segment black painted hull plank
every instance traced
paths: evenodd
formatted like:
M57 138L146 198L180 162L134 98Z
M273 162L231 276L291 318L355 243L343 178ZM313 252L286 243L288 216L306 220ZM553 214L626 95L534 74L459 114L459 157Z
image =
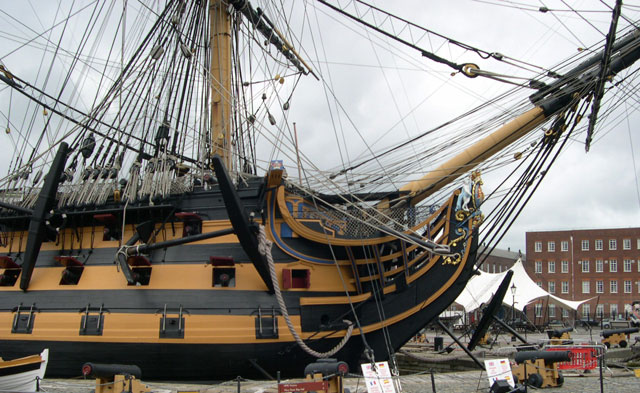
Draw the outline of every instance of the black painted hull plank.
M22 275L20 283L20 288L25 292L28 288L30 281L40 249L45 237L46 227L46 216L50 210L54 207L58 186L60 182L60 178L66 162L68 146L65 142L62 142L49 171L45 179L44 184L38 196L29 225L28 235L24 258L22 265Z
M231 179L220 157L215 155L212 160L213 165L229 218L240 243L243 249L253 264L268 288L270 293L274 292L273 284L271 278L266 258L258 251L258 240L255 232L251 227L248 216Z

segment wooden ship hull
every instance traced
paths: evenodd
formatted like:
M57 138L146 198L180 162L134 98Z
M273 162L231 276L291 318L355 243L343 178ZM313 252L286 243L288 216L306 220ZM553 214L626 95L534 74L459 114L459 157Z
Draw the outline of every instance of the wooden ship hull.
M300 376L306 364L316 359L299 348L288 328L271 287L279 285L295 330L315 351L324 352L338 345L348 331L348 324L358 323L344 346L332 356L349 362L352 368L365 359L365 350L372 349L376 360L385 360L456 299L472 273L477 245L478 211L458 208L459 191L431 214L414 223L413 230L425 233L424 238L380 236L368 227L314 206L312 199L286 190L279 182L273 186L275 170L266 179L254 178L242 189L222 184L149 207L127 206L124 238L138 237L134 224L143 221L153 222L155 243L166 246L145 252L132 245L124 263L114 260L117 254L127 252L108 236L118 230L113 224L122 220L123 208L68 211L66 228L41 246L31 277L23 291L23 268L14 261L25 254L25 230L6 232L1 258L4 269L0 291L0 337L4 356L13 357L47 348L51 350L50 376L78 376L83 362L126 363L140 365L145 378L219 379L273 375L279 370L285 375ZM259 256L251 260L251 239L242 239L243 224L250 232L258 224L264 224L269 239L275 244L270 251L279 283L273 283L264 272L268 269ZM445 255L439 255L414 244L428 241L433 235L438 243L451 246ZM257 214L251 219L236 224L226 217L237 212ZM27 226L27 218L3 217L5 225ZM225 202L225 193L240 202L241 212ZM192 237L210 233L223 233L213 238L191 242ZM356 238L353 234L369 229L370 236ZM182 239L188 243L171 246L170 242Z

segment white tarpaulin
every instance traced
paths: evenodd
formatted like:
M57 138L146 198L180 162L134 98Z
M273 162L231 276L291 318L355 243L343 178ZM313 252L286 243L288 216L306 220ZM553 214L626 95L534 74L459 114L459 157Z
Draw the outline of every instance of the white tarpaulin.
M504 299L503 303L511 306L515 299L515 309L522 311L524 307L536 299L547 296L572 309L577 311L578 306L591 299L579 301L572 301L563 299L549 293L540 287L529 277L524 268L522 261L519 258L509 270L513 270L513 275L510 287L515 284L515 298L514 298L510 289ZM507 271L501 273L493 274L479 271L479 275L472 277L463 291L455 301L457 303L464 307L467 312L473 311L482 305L488 303L495 292L506 275Z

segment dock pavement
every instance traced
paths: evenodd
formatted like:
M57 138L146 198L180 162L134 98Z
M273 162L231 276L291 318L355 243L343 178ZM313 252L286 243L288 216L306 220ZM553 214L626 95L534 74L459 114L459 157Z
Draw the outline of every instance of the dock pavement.
M601 384L599 369L577 372L565 371L565 381L563 387L543 389L544 392L585 393L607 392L618 393L640 393L640 378L635 376L634 370L627 368L614 368L613 364L617 362L616 350L610 350L605 354L606 362L613 367L603 367L603 376ZM398 378L403 393L434 393L438 392L449 393L489 392L489 384L486 373L480 370L447 372L434 372L432 377L428 363L424 363L422 371L402 372ZM273 381L235 380L211 383L149 382L142 380L148 385L151 391L157 393L179 393L183 392L214 393L278 393L277 383ZM95 388L95 379L53 379L45 378L41 384L41 391L51 393L91 393ZM572 334L572 338L576 343L599 342L601 332L597 329L589 330L577 329ZM345 386L352 393L367 393L364 381L361 377L354 376L345 378ZM514 343L508 335L494 336L497 350L515 350ZM527 334L527 341L539 343L545 340L546 335L539 333ZM624 351L617 350L622 358L627 357L628 353L637 353L639 344L631 341L634 345ZM429 331L427 339L431 344L438 333ZM425 355L433 354L433 348L426 345L423 350ZM302 381L302 379L283 380L283 382ZM445 347L453 340L444 339ZM529 392L538 390L530 387ZM487 349L480 348L479 352ZM454 353L459 351L458 347Z
M239 389L237 380L207 384L159 383L152 382L146 383L152 392L161 393L195 392L206 393L277 393L277 384L273 381L241 381ZM478 371L467 371L463 372L440 374L434 374L435 392L450 393L489 392L489 385L485 373ZM640 378L635 377L634 373L606 370L603 379L603 391L614 393L635 393L640 392ZM549 388L540 391L551 393L555 392L572 393L594 393L601 392L600 387L599 373L593 373L588 375L578 376L566 375L564 386L557 388ZM95 380L71 380L45 379L41 384L42 391L50 393L90 393L95 387ZM434 393L430 374L414 374L399 377L403 393ZM367 393L363 380L358 378L345 378L345 386L353 393ZM530 393L538 389L529 388Z

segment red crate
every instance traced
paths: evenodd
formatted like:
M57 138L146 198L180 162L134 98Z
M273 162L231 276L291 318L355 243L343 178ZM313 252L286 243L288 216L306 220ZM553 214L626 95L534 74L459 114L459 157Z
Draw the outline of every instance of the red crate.
M571 360L567 362L560 362L556 363L558 370L590 370L594 369L598 366L599 352L599 348L590 346L586 347L577 346L575 347L550 347L546 349L549 351L571 351Z

